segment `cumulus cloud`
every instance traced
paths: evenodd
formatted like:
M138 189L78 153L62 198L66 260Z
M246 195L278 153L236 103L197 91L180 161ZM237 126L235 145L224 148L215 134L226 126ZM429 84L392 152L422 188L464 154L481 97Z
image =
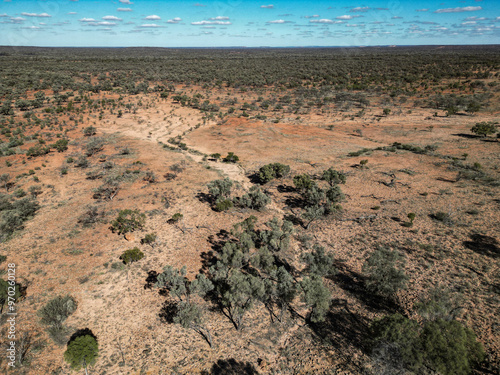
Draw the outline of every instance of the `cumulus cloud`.
M222 16L219 16L215 17L209 19L211 20L229 20L229 17Z
M336 17L336 19L345 20L350 20L354 18L354 16L348 15L344 15Z
M144 24L139 27L143 28L157 28L162 27L158 25L153 23L154 24Z
M328 24L336 24L343 23L343 21L336 21L329 19L320 19L318 20L312 20L308 21L311 23Z
M0 13L0 17L7 17L9 16L5 13L1 14Z
M279 20L275 20L266 22L269 24L279 24L292 23L292 21L286 21L281 19Z
M272 5L264 5L260 6L260 8L269 9L273 9L274 7L274 5L270 4Z
M229 25L233 24L229 21L212 21L205 20L201 21L191 22L192 25Z
M115 16L105 16L101 18L104 20L111 21L122 21L122 19Z
M23 23L21 22L25 21L25 19L21 17L11 17L10 20L11 22L16 23Z
M128 5L134 4L129 0L119 0L120 3Z
M167 23L174 24L178 23L183 20L179 17L174 17L176 18L170 19L168 20Z
M46 13L37 14L35 13L30 13L25 12L21 13L22 16L35 17L52 17L52 16Z
M318 15L314 15L310 16L305 16L304 18L308 19L311 18L317 18L320 16Z
M157 15L150 15L148 16L147 16L143 19L148 20L161 20L161 17Z
M78 21L82 22L96 22L96 20L92 18L83 18Z
M482 10L482 7L480 6L469 6L465 7L461 7L451 8L439 9L434 12L435 13L455 13L460 12L475 11Z
M356 7L352 9L351 8L350 12L365 12L369 10L371 8L369 7Z
M130 12L133 10L130 8L117 8L117 11L124 12Z

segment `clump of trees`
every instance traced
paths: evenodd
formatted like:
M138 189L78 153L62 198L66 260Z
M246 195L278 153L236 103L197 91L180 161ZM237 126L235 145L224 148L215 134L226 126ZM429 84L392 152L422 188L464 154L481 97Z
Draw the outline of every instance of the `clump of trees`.
M12 200L10 196L6 195L0 195L0 236L5 239L12 235L15 231L23 228L26 221L33 217L40 207L38 202L34 198L26 197L16 200Z
M485 137L491 134L493 134L497 132L497 122L478 122L471 128L471 132L480 136Z
M126 209L120 211L116 219L111 222L111 228L112 232L116 232L119 234L125 234L143 228L145 223L145 214L137 210Z
M132 248L134 249L129 249L123 252L119 259L125 264L127 264L138 261L144 257L144 253L137 247Z
M67 349L64 354L65 361L68 362L72 369L79 370L83 367L87 372L87 366L91 366L96 363L99 352L98 342L96 337L89 329L85 329L76 332L72 337L67 345Z
M207 185L209 192L212 197L212 201L213 207L216 211L224 211L232 207L233 204L230 198L231 190L233 183L229 178L225 178L220 180L215 180L211 182Z
M261 183L264 184L276 178L280 178L284 177L290 173L290 166L279 163L272 163L263 166L259 169L258 176Z
M75 299L69 295L67 296L58 296L51 300L37 312L41 319L41 323L48 326L48 331L50 335L56 343L61 344L65 341L65 329L63 325L64 321L73 313L77 310L77 303Z

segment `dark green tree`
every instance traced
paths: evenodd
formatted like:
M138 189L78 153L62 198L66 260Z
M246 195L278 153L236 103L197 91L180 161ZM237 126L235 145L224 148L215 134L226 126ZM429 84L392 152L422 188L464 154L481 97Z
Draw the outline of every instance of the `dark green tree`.
M91 335L84 335L76 338L68 344L67 349L64 354L65 361L69 363L72 369L79 370L84 367L95 364L99 353L98 344L97 340Z

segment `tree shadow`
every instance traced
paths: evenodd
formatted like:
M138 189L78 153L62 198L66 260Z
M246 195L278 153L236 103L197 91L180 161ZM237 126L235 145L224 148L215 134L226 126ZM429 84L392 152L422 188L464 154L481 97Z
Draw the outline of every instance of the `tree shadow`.
M67 345L69 345L75 340L80 337L89 335L89 336L93 337L96 341L98 341L97 338L93 332L88 328L83 328L85 329L80 329L78 330L72 335L67 343Z
M395 313L399 311L399 307L395 302L388 298L374 294L366 288L366 280L365 276L350 269L345 263L338 261L334 263L339 273L329 278L333 281L342 289L357 299L367 307L373 310L380 311L384 311L388 313Z
M479 254L488 256L494 258L500 258L500 248L498 245L499 242L496 238L479 234L472 234L470 237L472 241L464 241L463 244L465 247Z
M288 207L293 208L302 208L304 207L306 203L303 198L289 195L285 197L285 203Z
M215 363L214 363L209 371L203 370L200 375L258 375L258 372L252 364L248 362L238 361L232 358L228 359L220 359Z
M292 193L296 191L295 187L287 185L282 184L277 186L277 190L281 193Z
M157 281L157 278L159 274L157 271L153 270L149 271L148 270L148 275L146 279L146 284L144 285L144 289L152 289L154 285Z
M457 134L452 134L452 136L456 136L468 139L480 138L481 137L473 134L459 133L455 133Z
M224 244L230 240L230 232L226 230L222 229L215 235L211 235L208 237L208 241L211 245L212 249L215 253L221 253L223 248Z
M196 194L196 198L202 203L207 203L211 205L214 203L214 199L212 195L206 193L200 192Z
M177 302L171 299L167 299L163 304L160 310L159 316L162 323L173 324L174 322L174 317L177 315L178 311L178 307Z
M308 321L308 324L317 336L331 345L339 349L344 350L352 346L361 350L366 353L370 350L368 343L370 337L369 320L349 310L346 300L337 299L332 301L332 305L326 317L325 321L316 323Z
M257 184L264 185L261 180L258 173L256 172L252 174L251 174L248 176L247 176L249 180L252 184Z
M212 250L207 252L202 252L201 255L201 261L202 265L199 271L199 272L203 274L207 274L211 266L215 265L216 263L217 258Z

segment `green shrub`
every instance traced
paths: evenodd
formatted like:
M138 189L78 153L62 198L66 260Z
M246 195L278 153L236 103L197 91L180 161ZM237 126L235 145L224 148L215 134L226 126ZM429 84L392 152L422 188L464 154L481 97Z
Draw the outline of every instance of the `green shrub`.
M77 304L73 297L69 296L61 297L63 296L58 296L50 301L43 307L39 310L38 314L41 318L42 323L53 327L57 329L62 329L62 325L65 320L76 310Z
M95 337L91 335L83 335L76 338L68 344L67 349L64 354L65 361L69 363L72 369L76 370L80 370L84 366L84 362L87 365L94 365L98 356L98 343Z
M225 179L211 181L207 186L210 194L212 195L215 200L216 200L223 197L227 197L230 195L233 182L228 178L223 178Z
M86 156L91 156L95 154L103 149L105 143L103 139L98 137L94 137L90 139L89 140L85 146Z
M68 143L69 143L68 139L60 139L55 142L55 143L51 145L51 147L56 149L59 152L63 152L67 150L68 148Z
M471 132L484 137L488 135L493 134L497 131L497 123L493 122L478 122L471 128Z
M328 168L330 169L324 171L322 176L323 180L327 181L330 185L331 186L338 184L345 184L346 180L346 175L342 172L337 171L332 168Z
M271 199L256 186L252 186L247 194L246 194L241 197L236 199L237 204L244 207L256 210L261 210L271 202Z
M39 144L30 148L29 148L26 154L29 157L35 157L45 155L49 153L50 151L50 147L44 147L43 145Z
M124 264L128 264L139 260L143 258L144 254L139 248L135 247L132 249L126 250L120 257L119 259L123 261Z
M223 162L230 163L235 163L239 161L239 157L232 152L229 152L227 156L223 158Z
M137 229L142 229L145 223L145 214L137 210L126 209L120 211L116 219L112 221L111 226L111 230L120 234L125 234L133 231Z
M272 163L263 166L259 170L258 174L260 182L264 184L276 178L281 178L287 175L290 171L290 166L279 163Z
M180 221L183 217L184 216L180 213L175 213L169 220L170 223L176 223Z
M298 175L294 176L293 180L294 186L295 184L296 189L304 191L311 189L315 184L315 183L311 178L310 176L306 174L301 174L303 175Z
M141 244L148 244L152 246L155 242L157 238L157 235L154 233L148 233L150 234L146 234L145 237L141 239Z
M405 262L398 251L389 249L382 247L378 247L370 256L364 264L363 267L363 271L367 276L366 285L369 290L384 297L393 297L400 289L405 289L408 278L404 271Z
M96 128L92 126L85 127L82 131L85 137L86 136L92 136L96 134Z
M376 321L370 326L373 339L372 345L374 349L385 344L393 345L396 351L396 355L405 368L415 373L428 373L428 370L445 375L466 375L470 373L473 366L483 360L485 356L484 350L481 344L477 342L474 332L457 321L438 320L425 322L421 326L417 321L406 318L399 314L395 314Z
M229 199L223 199L221 198L217 200L214 206L214 209L219 212L225 211L233 207L233 202Z

